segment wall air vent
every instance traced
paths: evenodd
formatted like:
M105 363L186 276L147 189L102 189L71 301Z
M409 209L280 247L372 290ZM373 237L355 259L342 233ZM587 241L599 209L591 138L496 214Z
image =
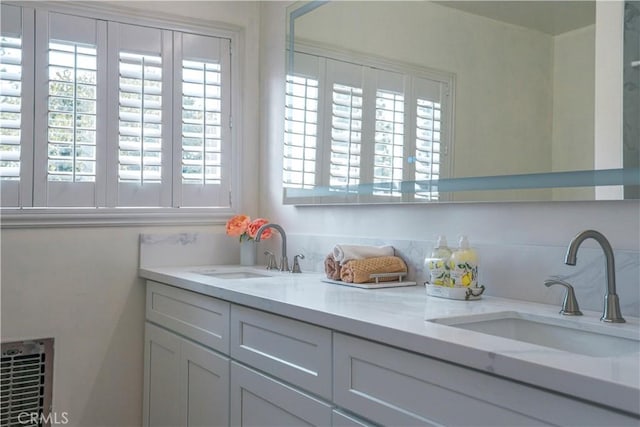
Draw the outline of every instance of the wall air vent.
M0 427L21 426L50 426L53 368L53 338L1 343L0 396Z

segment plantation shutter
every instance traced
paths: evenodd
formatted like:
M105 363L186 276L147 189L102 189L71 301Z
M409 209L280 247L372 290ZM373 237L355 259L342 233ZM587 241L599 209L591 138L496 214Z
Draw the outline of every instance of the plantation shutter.
M109 138L119 142L109 149L110 166L108 172L107 198L109 206L162 207L171 206L171 126L171 94L172 69L170 64L172 39L170 31L109 22L109 63L114 65L109 71L110 82L109 89L111 105L109 111L118 111L118 115L109 122Z
M1 4L0 43L0 204L4 207L30 206L32 202L32 173L31 164L33 152L32 148L33 132L31 125L33 121L33 89L30 83L33 76L33 55L26 52L33 52L33 37L34 13L32 9Z
M324 64L324 59L319 57L295 52L294 60L296 73L287 75L286 85L284 149L283 156L283 184L285 188L313 188L317 183L317 176L319 175L317 157L317 143L321 130L318 124L319 98L320 64Z
M181 141L174 145L174 158L181 160L174 163L173 185L174 191L174 206L230 206L229 196L231 187L230 167L225 166L231 164L230 93L230 41L226 39L182 33L174 33L174 82L178 83L174 92L174 111L180 113L177 117L179 121L174 128L174 141Z
M327 77L326 89L328 93L325 117L330 121L330 130L329 175L328 181L330 186L340 186L339 192L357 192L357 189L348 189L352 186L357 186L360 182L363 115L363 66L327 59L326 63Z
M38 11L36 15L36 69L47 69L47 73L36 74L36 134L34 160L34 176L35 182L34 205L51 207L104 205L104 201L96 184L104 170L105 123L100 119L104 116L105 106L103 93L106 81L105 69L98 67L98 55L103 54L106 41L106 25L103 21L43 11Z
M378 69L370 69L371 80L373 87L371 91L375 96L373 141L373 159L367 159L367 164L372 164L373 167L369 169L373 176L367 176L365 182L373 182L373 194L377 196L386 196L401 197L400 181L404 180L404 169L407 138L405 136L405 78L402 74Z
M416 115L415 126L415 181L437 181L443 174L443 158L445 154L443 148L443 104L445 100L444 94L448 89L446 83L415 77L412 106ZM437 184L430 185L422 184L418 182L415 187L415 198L425 200L440 200Z

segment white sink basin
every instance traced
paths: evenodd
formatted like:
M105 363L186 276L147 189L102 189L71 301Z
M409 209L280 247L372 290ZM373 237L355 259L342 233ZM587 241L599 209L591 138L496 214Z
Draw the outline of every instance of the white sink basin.
M454 327L552 348L583 355L598 357L618 356L627 354L640 353L640 340L639 331L614 325L593 324L572 322L567 319L550 317L518 312L507 311L493 313L433 319L429 321Z
M239 268L235 269L220 269L192 271L194 273L210 277L213 277L227 280L230 279L241 279L260 278L273 277L273 274L269 274L264 272L259 272L249 268Z

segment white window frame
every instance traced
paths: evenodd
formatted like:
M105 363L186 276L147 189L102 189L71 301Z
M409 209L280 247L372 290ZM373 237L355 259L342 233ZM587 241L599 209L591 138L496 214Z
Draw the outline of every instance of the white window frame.
M441 134L440 177L445 177L453 171L454 127L455 73L399 62L392 62L385 58L348 51L314 42L296 40L296 49L294 57L294 75L298 76L295 55L303 54L318 58L318 72L314 71L310 61L305 60L303 75L317 79L319 83L317 146L318 150L316 169L316 189L288 187L284 189L284 204L388 203L407 202L424 202L416 196L414 186L415 164L405 161L403 168L402 195L395 190L392 195L373 194L374 182L373 176L374 146L363 142L374 138L372 130L375 123L363 122L363 126L360 181L366 190L357 194L346 192L337 194L329 188L330 122L332 85L331 78L327 77L326 64L333 60L363 68L362 86L365 96L363 114L370 118L375 111L375 99L371 99L371 94L385 87L375 87L375 72L387 73L396 73L403 76L405 108L404 113L404 148L410 152L415 151L416 137L416 112L418 93L414 88L415 82L421 79L441 83L441 97L444 113L441 118L443 127ZM439 192L437 201L446 201L450 196Z
M243 135L242 126L231 126L232 123L242 123L244 75L243 67L244 33L239 27L224 24L214 25L210 22L196 19L168 19L163 15L127 9L126 16L116 7L96 4L66 4L58 2L30 2L10 1L3 4L20 7L34 18L29 31L23 31L23 50L35 50L35 40L28 34L36 34L35 17L39 10L131 25L146 26L172 32L215 37L229 40L231 76L232 84L228 96L230 107L229 152L225 159L229 164L229 191L224 193L224 199L228 201L228 206L218 207L177 207L170 201L166 207L120 207L108 202L114 196L107 190L107 201L99 207L49 207L33 205L24 201L33 200L33 178L32 161L23 161L21 166L20 197L23 201L21 208L1 207L0 212L0 227L7 228L148 225L207 225L224 223L230 215L239 212L246 202L241 195L239 185L244 175L238 155L243 152ZM27 125L22 137L33 142L34 136L29 134L33 128L34 117L22 115L22 123ZM34 80L35 63L23 69L23 81ZM33 144L23 144L21 158L34 157ZM180 86L176 85L171 91L171 95L167 100L170 110ZM175 134L173 129L163 130L165 140L171 140ZM179 179L173 177L167 185L172 193ZM165 169L175 176L175 162L170 161ZM34 96L28 85L22 85L28 88L27 93L23 90L23 96ZM172 157L178 143L166 153ZM99 67L104 66L106 59L100 59ZM117 67L117 62L108 65ZM105 127L112 127L108 122ZM171 120L172 125L177 121Z

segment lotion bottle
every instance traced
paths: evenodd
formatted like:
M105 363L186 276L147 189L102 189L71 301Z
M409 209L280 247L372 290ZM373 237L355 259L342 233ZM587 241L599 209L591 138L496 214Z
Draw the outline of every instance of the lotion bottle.
M429 284L443 286L451 286L449 274L449 259L452 253L450 249L447 245L447 241L445 236L439 236L437 242L436 246L432 252L430 257L426 259L425 266L427 267L429 274Z
M467 236L461 236L459 242L459 246L452 254L449 262L451 286L456 287L477 287L478 265L478 258L474 249L470 247Z

